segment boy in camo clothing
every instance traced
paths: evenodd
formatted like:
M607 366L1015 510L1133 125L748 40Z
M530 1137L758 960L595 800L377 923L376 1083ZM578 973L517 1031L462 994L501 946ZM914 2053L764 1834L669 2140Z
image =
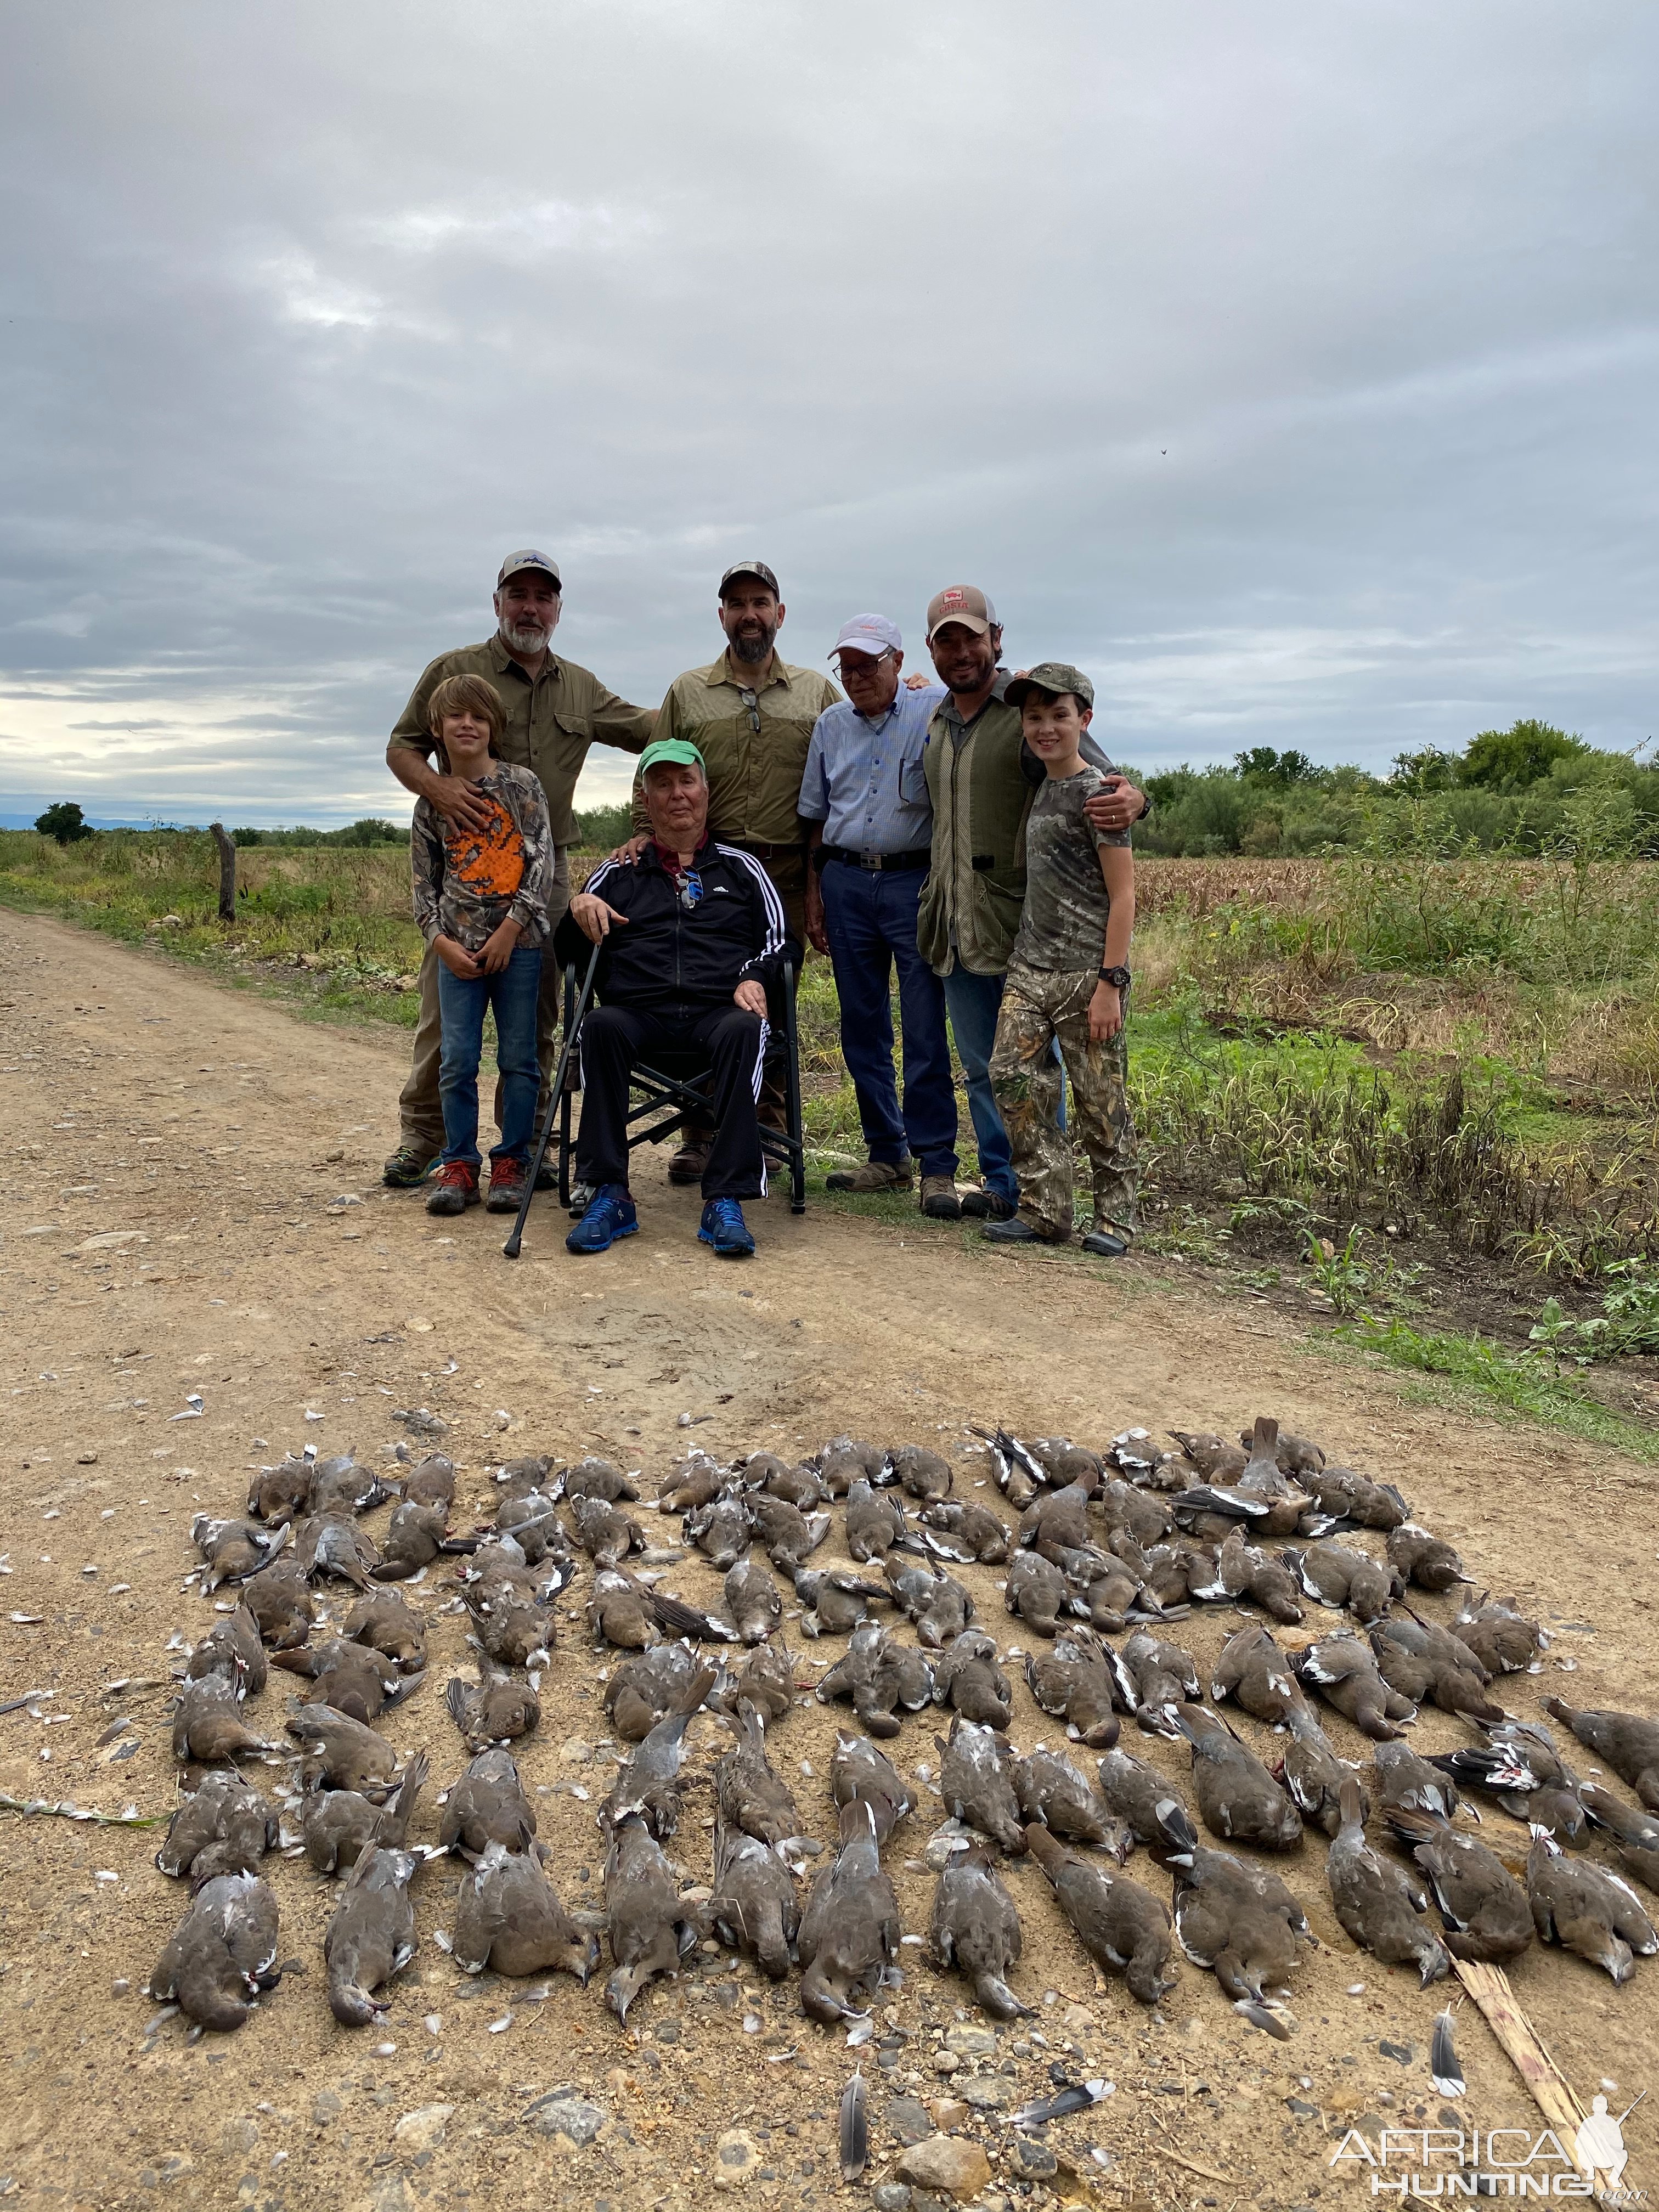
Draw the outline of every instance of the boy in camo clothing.
M1087 821L1083 808L1105 779L1083 759L1079 743L1092 716L1093 685L1068 664L1044 663L1008 685L1006 697L1021 708L1024 743L1042 763L1046 775L1033 800L1025 829L1027 886L1022 918L1007 973L990 1067L993 1087L1007 1133L1020 1194L1018 1212L1007 1220L987 1222L981 1234L995 1243L1067 1243L1073 1229L1073 1145L1060 1120L1063 1079L1054 1055L1056 1041L1071 1086L1073 1127L1089 1158L1094 1182L1094 1222L1081 1241L1085 1250L1108 1257L1126 1252L1137 1228L1134 1133L1127 1106L1124 1025L1134 910L1133 867L1129 831L1098 832Z

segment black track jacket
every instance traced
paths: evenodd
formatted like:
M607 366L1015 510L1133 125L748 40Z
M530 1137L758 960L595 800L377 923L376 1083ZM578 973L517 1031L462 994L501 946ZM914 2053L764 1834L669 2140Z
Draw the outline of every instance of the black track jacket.
M605 860L590 876L584 889L629 918L625 924L613 923L601 950L595 990L600 1001L671 1016L678 1012L704 1012L731 1003L738 982L751 977L775 992L785 959L799 969L802 948L788 936L782 903L758 860L738 848L705 840L693 861L702 895L688 908L652 843L635 863ZM556 952L561 962L585 968L592 945L567 913L556 933Z

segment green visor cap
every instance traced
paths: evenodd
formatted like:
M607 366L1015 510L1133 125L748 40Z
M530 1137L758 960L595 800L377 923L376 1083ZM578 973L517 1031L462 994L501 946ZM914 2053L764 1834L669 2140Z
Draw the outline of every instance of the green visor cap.
M1082 708L1091 709L1095 700L1092 683L1074 665L1059 663L1042 663L1031 668L1026 674L1008 683L1004 695L1007 702L1019 707L1034 689L1058 695L1069 692L1076 696Z
M654 766L665 763L696 767L707 774L705 763L697 748L686 739L664 738L649 743L639 758L639 772L642 775Z

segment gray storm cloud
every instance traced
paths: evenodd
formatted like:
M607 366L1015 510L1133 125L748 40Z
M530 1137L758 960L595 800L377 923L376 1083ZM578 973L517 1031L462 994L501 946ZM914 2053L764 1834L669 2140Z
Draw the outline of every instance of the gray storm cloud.
M1654 729L1655 74L1659 21L1647 6L1039 6L554 4L505 11L445 6L56 8L27 0L8 12L0 174L7 206L0 520L0 810L74 795L94 813L320 820L407 805L380 762L385 735L425 660L489 630L489 585L508 546L544 544L566 570L562 648L641 703L715 649L714 580L728 558L758 552L784 581L788 657L822 666L842 617L873 605L901 622L916 661L926 599L946 580L981 582L1006 617L1011 659L1073 659L1096 675L1106 742L1143 769L1268 742L1381 768L1395 751L1535 713L1621 747ZM626 767L596 751L582 795L614 796Z

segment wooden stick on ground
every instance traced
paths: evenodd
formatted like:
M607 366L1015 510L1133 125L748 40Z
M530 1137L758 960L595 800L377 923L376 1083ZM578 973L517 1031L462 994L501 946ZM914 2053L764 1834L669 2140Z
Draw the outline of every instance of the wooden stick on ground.
M1569 2156L1574 2156L1577 2131L1586 2116L1585 2108L1543 2045L1529 2020L1515 2000L1505 1974L1495 1966L1453 1959L1454 1970L1474 2001ZM1598 2167L1592 2177L1597 2202L1606 2203L1612 2177Z

